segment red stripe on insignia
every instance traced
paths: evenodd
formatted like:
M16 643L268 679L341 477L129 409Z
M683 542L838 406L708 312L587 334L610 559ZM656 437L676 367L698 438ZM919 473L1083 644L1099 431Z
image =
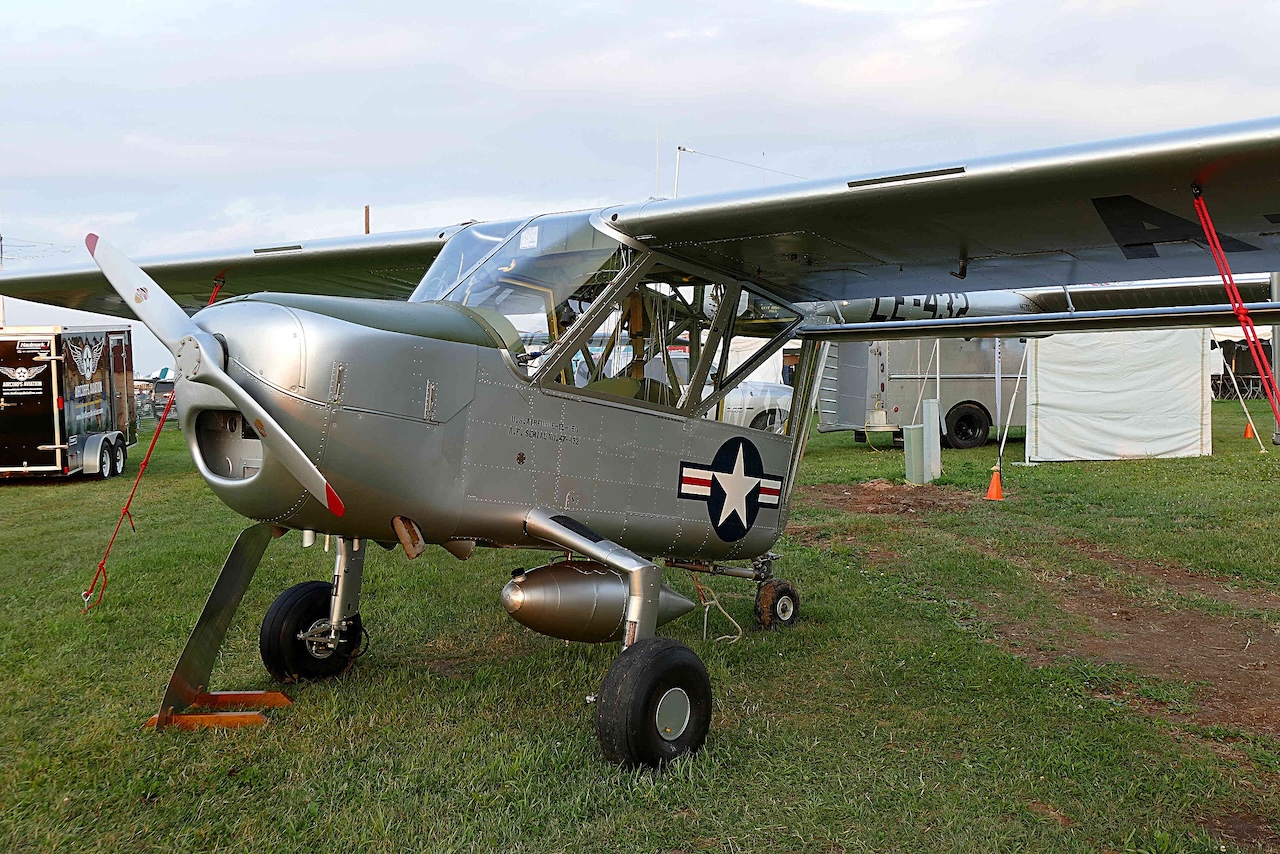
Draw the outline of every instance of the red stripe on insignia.
M771 487L765 487L761 486L761 495L780 496L780 489Z
M687 474L683 479L682 484L688 486L712 486L712 478L707 478L695 477Z

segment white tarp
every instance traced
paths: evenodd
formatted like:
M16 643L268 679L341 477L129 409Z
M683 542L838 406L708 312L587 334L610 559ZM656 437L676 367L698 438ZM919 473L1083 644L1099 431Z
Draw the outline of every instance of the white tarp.
M1211 455L1211 389L1208 330L1175 330L1055 335L1031 341L1028 359L1026 441L1026 461L1097 460Z

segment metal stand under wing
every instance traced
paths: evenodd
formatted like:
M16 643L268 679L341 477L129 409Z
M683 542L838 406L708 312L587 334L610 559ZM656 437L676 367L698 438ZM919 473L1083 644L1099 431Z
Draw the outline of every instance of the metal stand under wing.
M266 719L257 709L290 706L291 702L284 693L273 691L211 692L207 690L213 666L231 621L270 541L284 533L283 529L264 523L242 530L229 554L172 674L158 713L148 720L147 725L159 729L169 726L191 729L214 727L232 727L266 724ZM210 711L196 713L187 712L192 708L202 708Z

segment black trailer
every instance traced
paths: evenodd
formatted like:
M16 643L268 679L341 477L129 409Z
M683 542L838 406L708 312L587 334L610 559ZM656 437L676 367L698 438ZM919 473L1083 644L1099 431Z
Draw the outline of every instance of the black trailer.
M65 476L79 474L107 478L124 472L129 448L137 442L136 402L134 395L131 333L127 327L73 326L0 327L0 477Z

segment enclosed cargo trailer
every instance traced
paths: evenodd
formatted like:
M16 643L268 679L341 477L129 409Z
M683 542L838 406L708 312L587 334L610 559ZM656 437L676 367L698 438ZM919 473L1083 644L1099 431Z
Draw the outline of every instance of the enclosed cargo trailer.
M136 404L134 394L131 332L128 327L84 326L0 326L0 477L67 476L79 473L106 478L125 471L128 449L137 442Z
M903 426L920 422L923 398L938 398L943 440L953 448L970 448L985 445L998 414L1013 426L1025 426L1025 402L1012 400L1026 339L1002 339L1000 399L997 403L997 360L995 339L925 339L900 341L843 342L830 346L821 381L818 427L820 432L854 431L856 439L864 440L867 432L890 432L900 439Z

